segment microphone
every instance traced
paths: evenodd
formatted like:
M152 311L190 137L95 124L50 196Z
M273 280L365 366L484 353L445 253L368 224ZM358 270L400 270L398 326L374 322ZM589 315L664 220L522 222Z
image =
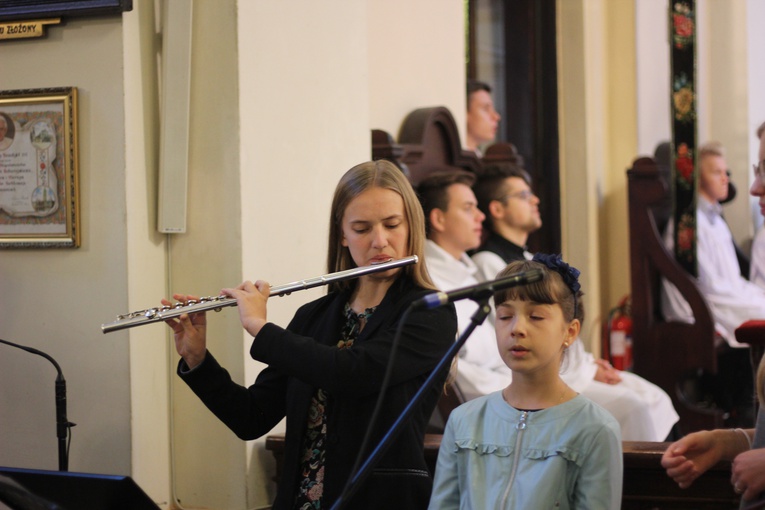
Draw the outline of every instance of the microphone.
M14 343L6 340L0 339L0 344L5 344L45 358L53 364L57 372L57 377L55 381L55 395L58 449L59 471L68 471L68 451L67 438L69 438L70 429L77 424L68 421L66 414L67 403L66 390L66 382L61 369L56 360L46 353L34 348Z
M503 289L527 284L541 280L545 272L541 269L532 269L532 270L507 276L505 277L457 289L447 292L440 291L431 293L419 299L412 302L411 307L415 309L418 308L433 308L464 299L483 299L491 297L495 292Z

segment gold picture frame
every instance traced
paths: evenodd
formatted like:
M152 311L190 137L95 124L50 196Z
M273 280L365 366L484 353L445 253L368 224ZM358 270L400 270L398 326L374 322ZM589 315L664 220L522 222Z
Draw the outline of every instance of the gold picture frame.
M76 248L80 246L77 122L77 89L73 87L0 91L0 248Z

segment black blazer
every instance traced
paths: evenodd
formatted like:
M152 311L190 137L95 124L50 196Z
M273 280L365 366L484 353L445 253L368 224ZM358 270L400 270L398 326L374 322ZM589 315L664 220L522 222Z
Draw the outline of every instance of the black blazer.
M283 473L273 509L292 509L299 479L299 462L311 398L320 386L327 394L327 437L323 502L327 508L337 499L348 478L366 430L371 426L374 434L366 455L372 451L455 340L458 325L453 305L411 312L406 320L394 363L393 377L387 390L379 423L369 423L387 365L391 347L399 320L412 301L428 292L415 286L408 277L402 276L393 284L350 350L336 347L344 320L343 310L351 292L333 293L300 307L286 330L271 323L265 325L254 340L250 351L253 358L269 365L249 388L236 384L210 353L195 370L189 371L181 359L178 373L211 411L242 439L255 439L267 433L286 415L287 419ZM401 510L428 507L432 481L423 456L423 440L426 426L439 397L449 368L448 364L414 413L346 508L380 508Z

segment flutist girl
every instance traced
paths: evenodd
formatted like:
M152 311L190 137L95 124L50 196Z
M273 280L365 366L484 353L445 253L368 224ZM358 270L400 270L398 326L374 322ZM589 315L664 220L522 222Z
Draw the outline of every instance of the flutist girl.
M253 358L268 365L249 388L236 384L206 348L206 319L203 313L167 320L174 332L176 348L181 357L177 372L213 413L242 439L250 440L266 434L286 415L287 421L284 469L273 509L328 509L339 495L348 478L366 430L372 427L372 450L455 339L457 324L453 306L412 312L406 320L396 357L394 374L385 397L381 418L375 423L369 422L382 382L397 325L411 301L434 289L422 259L425 234L423 214L410 184L400 170L385 160L353 166L341 179L335 191L330 218L328 269L333 272L417 254L420 263L329 285L329 294L300 308L286 329L267 321L268 282L260 280L223 290L224 294L236 299L242 325L254 338L250 351ZM348 508L410 509L427 507L432 482L423 457L423 435L443 384L435 386L350 502ZM177 294L173 297L183 304L194 297Z

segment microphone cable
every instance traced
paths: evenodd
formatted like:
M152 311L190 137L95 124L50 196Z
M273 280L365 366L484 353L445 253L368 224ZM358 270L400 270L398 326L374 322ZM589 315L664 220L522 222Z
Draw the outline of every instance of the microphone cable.
M393 365L400 340L403 327L411 311L411 305L402 314L396 329L390 351L388 364L381 384L381 388L368 426L358 452L353 466L349 474L351 474L339 496L333 505L331 510L342 508L344 496L350 499L355 491L359 481L353 482L361 463L365 451L371 440L373 427L380 415L388 384L389 384L393 373Z
M413 307L412 303L402 315L398 325L392 346L390 358L379 397L363 442L357 456L356 462L349 478L337 499L332 505L331 510L341 510L352 497L362 481L362 475L367 476L369 469L375 460L390 444L390 440L399 432L399 428L409 416L415 405L419 404L422 396L426 390L430 388L437 375L457 354L477 326L481 324L490 313L491 309L487 297L479 300L479 306L471 318L471 322L450 347L431 371L426 379L393 424L382 438L377 447L369 456L364 464L359 469L359 464L371 437L372 425L379 415L384 395L392 373L392 366L396 351L400 342L401 331L406 319Z

